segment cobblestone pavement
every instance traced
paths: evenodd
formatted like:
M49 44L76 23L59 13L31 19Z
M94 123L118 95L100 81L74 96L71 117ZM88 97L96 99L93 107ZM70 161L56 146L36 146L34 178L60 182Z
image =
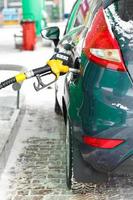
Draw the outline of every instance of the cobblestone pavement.
M67 189L65 181L65 144L64 140L65 134L65 130L62 117L54 114L54 90L52 89L40 91L38 94L34 91L32 86L33 82L32 80L28 80L24 85L23 93L26 95L26 106L27 108L22 120L21 125L18 129L17 136L4 172L2 175L0 183L0 200L84 200L133 200L133 177L114 177L109 179L108 182L101 185L90 188L89 189L87 194L74 194ZM38 60L34 53L24 52L25 59L20 58L22 53L18 52L15 54L17 58L16 60L21 60L23 64L29 64L34 57L32 64L34 67L39 62L44 62L42 59L43 51L38 51ZM4 53L3 46L1 47L3 54L2 58L3 63L6 62L6 50ZM8 53L8 62L15 62L9 52L10 47Z
M54 103L53 101L54 91L53 89L49 90L46 90L39 94L39 98L37 102L37 95L32 99L30 94L27 102L27 109L18 132L18 134L15 142L4 173L3 172L2 179L0 185L0 200L69 200L83 200L81 199L90 200L133 200L133 185L132 178L124 177L116 177L112 178L105 184L104 184L90 188L87 194L74 194L66 188L65 177L65 160L64 125L62 117L55 115L53 107ZM47 99L42 98L47 95Z

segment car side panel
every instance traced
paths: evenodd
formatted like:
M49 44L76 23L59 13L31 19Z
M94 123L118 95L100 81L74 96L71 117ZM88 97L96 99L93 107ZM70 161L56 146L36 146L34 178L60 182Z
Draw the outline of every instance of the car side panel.
M133 154L133 146L132 148L133 140L133 131L132 133L133 125L133 85L131 80L127 72L120 72L106 69L93 63L88 61L88 65L85 69L83 80L83 90L84 96L80 112L81 121L84 134L87 135L102 138L124 139L125 141L123 144L113 149L103 149L93 148L89 146L81 146L81 151L84 159L96 169L103 172L109 172L116 168L120 163L124 161L128 158Z

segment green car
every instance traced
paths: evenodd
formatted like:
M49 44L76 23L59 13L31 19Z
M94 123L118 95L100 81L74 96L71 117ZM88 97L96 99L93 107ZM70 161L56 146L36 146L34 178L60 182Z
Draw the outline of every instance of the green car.
M59 31L58 27L51 27L47 29L47 38L52 39L57 47L60 49L64 47L64 45L68 44L73 46L73 60L72 67L80 70L80 74L69 73L60 77L56 85L56 96L55 111L58 113L62 112L66 126L66 164L67 184L69 188L73 188L75 182L88 183L98 183L106 179L110 175L114 175L128 174L132 173L133 159L133 11L132 13L133 4L133 0L77 0L73 8L69 19L66 28L63 38L59 40Z

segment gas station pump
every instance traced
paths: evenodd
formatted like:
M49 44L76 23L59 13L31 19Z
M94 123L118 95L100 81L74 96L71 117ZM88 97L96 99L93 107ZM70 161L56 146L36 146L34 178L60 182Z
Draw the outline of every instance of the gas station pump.
M34 50L36 42L36 36L40 35L41 29L42 16L42 12L44 8L44 1L42 0L22 0L23 17L22 21L23 37L23 49L26 50Z

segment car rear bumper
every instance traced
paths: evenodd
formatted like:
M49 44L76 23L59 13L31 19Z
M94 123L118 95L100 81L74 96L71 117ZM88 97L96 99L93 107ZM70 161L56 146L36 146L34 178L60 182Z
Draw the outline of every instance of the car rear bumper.
M81 144L79 148L83 159L85 163L89 164L93 169L99 172L110 174L115 175L113 174L120 175L124 175L126 174L133 175L133 169L132 171L133 163L133 157L132 155L128 157L123 157L124 151L124 149L122 153L122 148L117 149L117 148L114 150L93 148L87 146L89 145ZM125 143L125 147L126 149L126 145Z
M83 158L79 148L79 155L78 157L76 153L76 158L74 158L74 162L76 163L74 166L74 176L77 181L85 183L89 183L91 182L95 184L96 183L100 183L104 182L108 180L108 177L115 176L133 176L133 169L132 171L133 163L133 156L132 156L127 159L122 163L118 165L115 169L110 172L107 172L105 169L106 173L104 172L99 171L100 168L94 169L94 166L93 168L90 162L89 164L85 161L87 160Z
M113 135L112 139L113 138L122 138L126 141L125 142L114 148L110 149L96 148L91 146L84 143L82 137L84 136L82 127L73 123L73 132L74 140L78 141L78 148L82 158L83 162L90 166L95 170L98 172L109 174L114 174L112 173L121 174L125 174L127 171L130 175L131 174L133 173L132 166L133 168L133 155L132 146L133 142L132 131L132 127L122 127L114 130L114 127L112 131L108 132L108 138L111 138L111 135ZM100 137L107 138L106 130L104 134L104 132L101 133ZM112 134L115 133L114 135Z
M114 175L120 175L118 176L127 175L133 175L133 156L131 156L123 162L118 166L117 167L117 168L112 171L111 174Z

